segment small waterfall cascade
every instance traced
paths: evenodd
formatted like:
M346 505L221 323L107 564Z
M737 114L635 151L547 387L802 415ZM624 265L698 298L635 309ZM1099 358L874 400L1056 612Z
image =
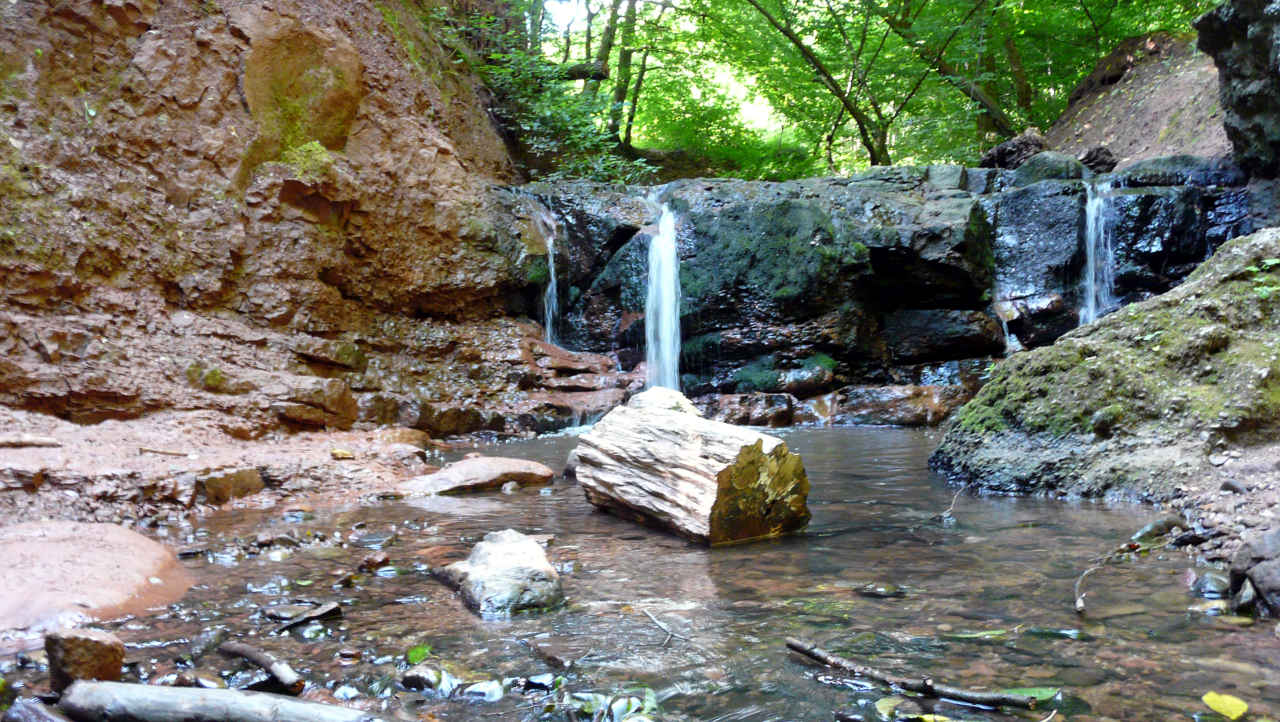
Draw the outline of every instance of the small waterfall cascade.
M1110 182L1086 183L1087 192L1085 216L1085 232L1086 264L1082 285L1083 297L1078 319L1081 325L1091 323L1118 304L1115 297L1114 256L1111 234L1107 221L1109 195L1112 189Z
M677 252L675 215L668 206L662 205L658 226L658 233L650 242L648 260L648 278L645 323L646 339L647 387L659 386L679 390L679 363L680 343L679 302L680 298L679 263Z
M544 340L555 345L555 326L558 315L558 291L557 284L555 243L559 232L559 224L550 212L543 210L538 212L535 220L538 230L544 239L547 252L547 259L549 279L543 297L544 323Z

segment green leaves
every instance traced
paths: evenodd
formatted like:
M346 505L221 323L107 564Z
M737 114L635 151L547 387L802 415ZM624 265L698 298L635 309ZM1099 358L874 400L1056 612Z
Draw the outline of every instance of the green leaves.
M425 660L432 652L432 646L424 644L411 647L405 654L406 660L412 665L418 664Z
M1202 696L1202 701L1215 712L1230 720L1236 720L1243 716L1248 710L1248 705L1242 700L1234 696L1210 691Z
M1054 698L1060 693L1061 689L1054 687L1030 687L1028 688L1011 688L1002 690L1003 694L1032 697L1039 703L1046 702Z

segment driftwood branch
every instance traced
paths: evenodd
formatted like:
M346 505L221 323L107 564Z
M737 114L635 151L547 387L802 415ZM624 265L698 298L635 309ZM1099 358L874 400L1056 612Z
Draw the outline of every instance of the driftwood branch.
M144 454L148 453L152 454L177 457L188 457L191 452L186 452L164 449L148 447L139 447L139 454Z
M51 447L61 447L62 443L57 439L52 437L35 435L24 433L18 433L14 434L0 434L0 448Z
M662 646L666 646L673 637L686 641L691 641L689 638L676 633L662 623L651 613L647 610L641 610L657 627L667 634L667 637L664 641Z
M229 641L224 643L219 647L219 651L225 655L242 658L262 668L270 674L289 695L299 695L305 687L305 682L292 668L288 663L263 650L245 643L236 641Z
M943 698L990 707L1015 707L1034 710L1036 703L1035 697L960 688L934 682L930 677L908 678L889 674L832 654L807 642L794 638L786 638L786 645L790 649L827 666L843 670L893 687L935 698Z
M61 711L78 722L87 722L111 719L120 722L223 722L230 719L239 722L380 722L380 718L363 711L337 706L302 701L280 695L224 689L183 688L81 680L72 684L64 694L58 706Z

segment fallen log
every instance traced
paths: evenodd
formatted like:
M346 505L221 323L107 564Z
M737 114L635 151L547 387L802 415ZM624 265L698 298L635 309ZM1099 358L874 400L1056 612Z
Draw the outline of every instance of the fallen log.
M289 697L266 693L220 689L180 688L110 682L76 681L64 694L58 705L59 710L78 722L95 722L108 719L117 722L381 722L381 718L360 710L297 700Z
M858 664L851 660L838 656L807 642L794 638L786 638L786 645L790 649L827 666L839 669L900 689L936 698L945 698L967 703L991 707L1015 707L1027 709L1035 709L1036 697L960 688L938 683L927 677L917 678L900 677Z
M0 434L0 448L11 448L44 447L52 448L61 447L62 443L57 439L52 437L35 435L24 433L17 433L13 434Z
M290 695L296 696L302 692L305 687L305 681L294 671L290 665L264 650L242 642L234 641L229 641L220 645L219 651L225 655L244 659L254 664L268 672L281 689Z
M634 397L627 405L615 408L580 439L567 464L591 503L621 517L668 529L691 540L714 545L773 537L803 528L811 516L806 504L809 485L802 461L782 440L750 429L702 418L683 395L669 389L654 388Z

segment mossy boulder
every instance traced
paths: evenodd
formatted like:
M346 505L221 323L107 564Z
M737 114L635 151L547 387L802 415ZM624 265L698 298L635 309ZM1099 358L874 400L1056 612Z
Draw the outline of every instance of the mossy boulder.
M1033 156L1016 169L1013 179L1013 186L1022 187L1046 180L1068 180L1084 178L1088 169L1081 162L1072 156L1052 151L1044 151Z
M246 151L236 177L237 188L246 187L254 170L263 163L279 160L301 163L300 174L314 174L327 165L328 151L342 151L364 94L362 82L363 65L359 53L348 39L332 31L324 31L293 23L254 40L246 62L242 85L245 99L257 126L257 134Z
M1127 307L1062 337L1053 345L1018 354L1000 364L978 396L957 413L932 461L935 466L966 482L1002 491L1050 491L1086 495L1109 493L1155 499L1166 498L1179 482L1207 470L1210 445L1225 440L1244 444L1272 433L1280 426L1280 229L1270 229L1227 243L1181 285L1167 293Z

